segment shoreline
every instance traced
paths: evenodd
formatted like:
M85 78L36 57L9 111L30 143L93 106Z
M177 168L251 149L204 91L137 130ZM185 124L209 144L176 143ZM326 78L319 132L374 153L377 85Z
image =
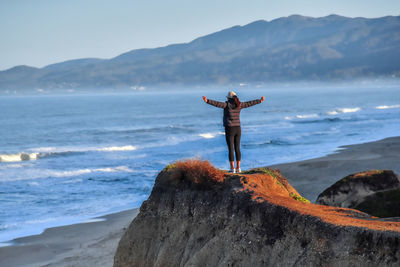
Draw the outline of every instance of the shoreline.
M390 137L375 141L357 144L341 146L334 152L325 156L296 162L270 165L269 167L279 169L283 175L287 178L292 186L303 196L314 203L319 194L334 183L348 175L358 172L376 169L384 169L393 170L396 174L400 174L400 136L396 137Z
M43 233L19 238L9 241L10 246L0 247L0 266L112 266L115 252L122 234L139 212L139 208L136 208L106 215L101 217L94 218L86 222L46 229ZM400 175L400 152L400 141L400 137L391 137L376 141L339 147L335 152L322 157L295 162L268 166L274 168L280 169L282 174L287 178L292 186L303 196L314 202L319 193L338 180L352 173L373 169L390 169Z
M0 266L26 266L24 267L36 266L112 266L115 252L122 234L139 212L139 208L135 208L95 218L86 222L56 227L46 229L42 234L23 237L9 241L10 246L0 247Z

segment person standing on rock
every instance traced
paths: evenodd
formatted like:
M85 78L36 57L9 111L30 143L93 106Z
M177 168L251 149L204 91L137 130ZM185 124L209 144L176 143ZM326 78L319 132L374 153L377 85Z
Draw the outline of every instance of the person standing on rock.
M241 173L240 165L241 161L240 142L241 136L240 117L240 113L241 109L250 107L254 105L262 103L266 97L262 96L260 99L244 102L240 102L240 101L235 92L231 91L227 94L227 102L221 102L209 99L204 96L203 97L204 102L213 106L224 109L223 118L223 124L225 128L225 135L228 148L229 152L230 172L235 173ZM236 170L234 167L234 152L236 156Z

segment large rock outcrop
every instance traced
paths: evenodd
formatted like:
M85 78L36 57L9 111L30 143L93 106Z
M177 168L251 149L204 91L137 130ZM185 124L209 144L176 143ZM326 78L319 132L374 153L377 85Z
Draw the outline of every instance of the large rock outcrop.
M361 172L346 176L322 192L317 199L317 203L320 204L338 207L343 207L356 209L378 217L400 217L400 183L399 178L392 170L372 170L370 171Z
M152 192L148 200L141 206L139 215L135 218L120 241L114 260L114 267L131 266L362 266L400 266L400 223L383 221L355 210L312 204L297 193L277 170L265 169L256 169L243 174L228 174L214 168L208 162L194 161L184 161L167 167L158 175Z

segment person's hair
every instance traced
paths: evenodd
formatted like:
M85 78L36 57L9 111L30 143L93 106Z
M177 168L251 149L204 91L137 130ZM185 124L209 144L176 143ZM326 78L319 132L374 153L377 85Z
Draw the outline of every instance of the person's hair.
M233 97L233 98L235 102L237 107L240 107L241 105L241 103L239 99L235 94Z

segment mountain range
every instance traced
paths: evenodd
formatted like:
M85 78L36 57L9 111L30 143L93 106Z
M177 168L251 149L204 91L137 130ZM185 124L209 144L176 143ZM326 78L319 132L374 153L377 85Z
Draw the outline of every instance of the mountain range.
M185 85L208 84L258 83L305 80L324 81L348 80L357 78L400 77L400 16L389 16L378 18L351 18L335 15L317 18L294 15L269 21L259 20L243 26L236 26L198 38L188 43L175 44L153 49L136 49L110 59L99 59L91 58L72 60L38 68L26 66L18 66L0 72L0 91L49 90L53 91L84 88L92 89L105 88L138 88L142 86L177 84Z

